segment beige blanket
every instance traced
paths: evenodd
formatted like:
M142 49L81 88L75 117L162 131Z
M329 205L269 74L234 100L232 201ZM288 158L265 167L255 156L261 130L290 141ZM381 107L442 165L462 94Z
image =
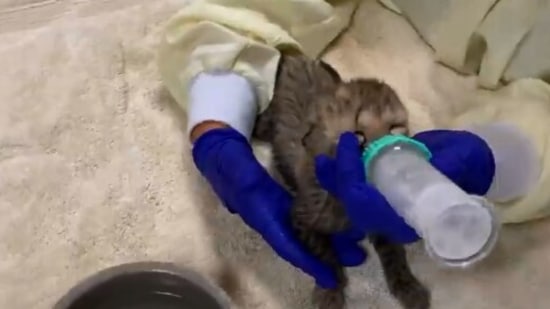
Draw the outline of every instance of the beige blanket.
M181 5L182 0L84 0L46 1L26 7L20 5L37 1L0 0L0 215L0 308L18 309L49 308L64 292L81 279L105 267L129 261L150 260L172 261L199 271L214 282L221 270L231 270L242 284L235 298L236 307L273 309L308 308L310 280L276 257L256 235L223 209L198 175L191 161L188 144L183 137L185 118L160 83L154 58L160 25ZM326 57L344 76L376 74L391 83L405 99L417 102L418 110L437 105L433 119L442 121L465 107L453 103L476 86L473 79L461 77L434 63L431 52L402 18L382 8L372 0L359 9L354 29L340 39L339 48L329 51ZM549 223L541 222L529 226L509 227L503 231L501 243L494 256L477 269L462 273L445 271L434 266L417 244L410 255L414 270L432 289L435 309L549 308L550 258ZM367 266L351 270L350 308L399 308L387 293L376 257L372 256ZM257 152L266 164L270 161L267 149L259 147ZM412 124L418 129L433 125L428 118Z

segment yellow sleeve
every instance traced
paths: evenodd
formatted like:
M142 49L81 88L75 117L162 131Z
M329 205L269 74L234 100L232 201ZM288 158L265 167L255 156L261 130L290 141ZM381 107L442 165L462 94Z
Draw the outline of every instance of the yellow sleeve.
M550 86L539 79L520 79L496 91L480 91L472 103L470 109L455 119L452 126L456 128L466 128L473 125L481 125L493 122L502 122L514 125L529 138L535 147L537 156L541 167L539 178L537 183L525 197L509 202L496 204L499 213L504 223L518 223L541 218L550 215L550 164L550 111Z
M247 78L254 86L258 97L259 113L266 109L271 99L281 50L293 50L301 52L311 57L317 57L348 24L359 0L336 1L334 6L327 1L317 0L204 0L195 2L182 9L169 20L162 35L158 56L158 64L162 80L179 105L185 110L187 103L187 86L194 76L203 71L222 70L231 70Z

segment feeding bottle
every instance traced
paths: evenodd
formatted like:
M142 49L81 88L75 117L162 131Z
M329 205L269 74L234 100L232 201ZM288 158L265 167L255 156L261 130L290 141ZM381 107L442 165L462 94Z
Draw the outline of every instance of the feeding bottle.
M492 204L482 197L468 194L430 164L431 153L422 143L402 135L388 135L370 143L365 149L362 157L368 181L381 192L399 215L422 237L429 256L445 266L456 267L467 267L479 261L488 255L495 245L499 231L499 224Z

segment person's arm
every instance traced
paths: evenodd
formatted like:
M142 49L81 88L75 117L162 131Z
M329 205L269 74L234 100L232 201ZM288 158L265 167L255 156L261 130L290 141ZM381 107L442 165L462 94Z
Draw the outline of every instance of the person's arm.
M495 158L495 176L488 195L495 203L504 223L516 223L540 218L550 214L550 168L550 153L547 148L550 141L550 127L549 123L550 115L550 87L542 81L532 80L519 80L495 92L481 92L478 96L474 106L455 120L452 127L468 130L478 135L486 141L491 149Z
M192 141L196 140L200 135L211 129L227 127L233 128L247 138L250 138L256 117L258 108L256 96L251 84L247 79L235 73L212 74L206 73L201 73L192 81L189 92L188 121L188 130Z
M180 106L188 113L189 120L188 132L191 133L195 126L205 121L221 122L233 127L249 138L251 124L249 120L251 112L258 113L266 109L272 97L281 49L300 51L311 57L317 57L324 48L346 27L357 4L355 0L339 1L336 8L322 0L311 1L283 0L262 2L247 0L235 1L207 0L196 2L187 6L169 20L162 37L158 57L159 70L164 84ZM243 86L244 82L235 76L220 77L220 72L230 75L238 75L246 79L250 86ZM205 128L211 127L212 123L197 130L201 133ZM226 92L238 83L236 91ZM255 102L251 103L250 96L255 98ZM228 124L226 118L235 122ZM246 88L251 88L252 94Z
M292 38L292 34L301 35L310 40L314 29L333 30L335 37L342 28L337 28L339 18L334 18L332 7L323 1L308 1L284 0L259 2L244 0L240 1L201 1L187 7L174 16L169 22L162 38L158 58L159 69L163 82L177 102L188 113L188 133L193 145L193 159L198 169L207 180L222 202L231 212L240 216L246 224L258 232L279 256L315 278L318 285L328 288L336 284L335 273L306 250L293 233L289 218L289 212L292 199L289 193L273 179L255 158L249 140L257 113L265 109L271 99L280 55L279 48L301 50L311 54L328 43L329 31L317 31L320 39L311 41L312 45L305 49ZM334 236L333 244L344 266L362 262L366 256L357 243L360 237L343 234Z
M512 122L501 121L499 122L489 123L473 126L466 129L470 132L475 134L485 141L491 151L495 164L494 168L495 172L490 186L485 196L492 201L504 203L523 197L536 185L540 174L540 161L533 140L522 129L518 127Z
M238 130L238 124L227 124L227 118L233 119L240 113L256 113L267 106L271 97L280 54L275 45L268 44L260 37L254 39L246 35L246 29L226 23L223 19L228 15L238 15L244 18L248 15L254 15L259 27L268 27L274 24L252 10L232 8L200 1L185 7L168 21L161 39L158 55L158 67L163 83L181 108L187 113L188 119L187 133L191 133L195 126L206 121L220 122L230 126L235 125ZM283 28L277 28L276 32L281 38L281 43L293 46L298 46ZM224 93L228 90L233 90L236 84L237 89L232 93ZM244 135L249 137L249 132L239 130ZM248 100L251 91L253 100ZM226 111L231 111L232 115L227 115Z
M207 132L211 130L218 129L228 128L229 126L223 122L207 120L207 121L202 122L194 127L191 131L190 134L190 141L194 144L198 138Z

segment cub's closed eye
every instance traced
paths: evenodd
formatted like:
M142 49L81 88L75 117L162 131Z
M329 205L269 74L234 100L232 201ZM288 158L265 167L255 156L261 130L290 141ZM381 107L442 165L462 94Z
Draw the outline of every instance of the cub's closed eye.
M365 147L367 140L363 132L359 131L355 131L354 133L358 140L361 147Z
M408 130L407 126L403 125L394 125L389 128L389 132L394 135L408 135Z

